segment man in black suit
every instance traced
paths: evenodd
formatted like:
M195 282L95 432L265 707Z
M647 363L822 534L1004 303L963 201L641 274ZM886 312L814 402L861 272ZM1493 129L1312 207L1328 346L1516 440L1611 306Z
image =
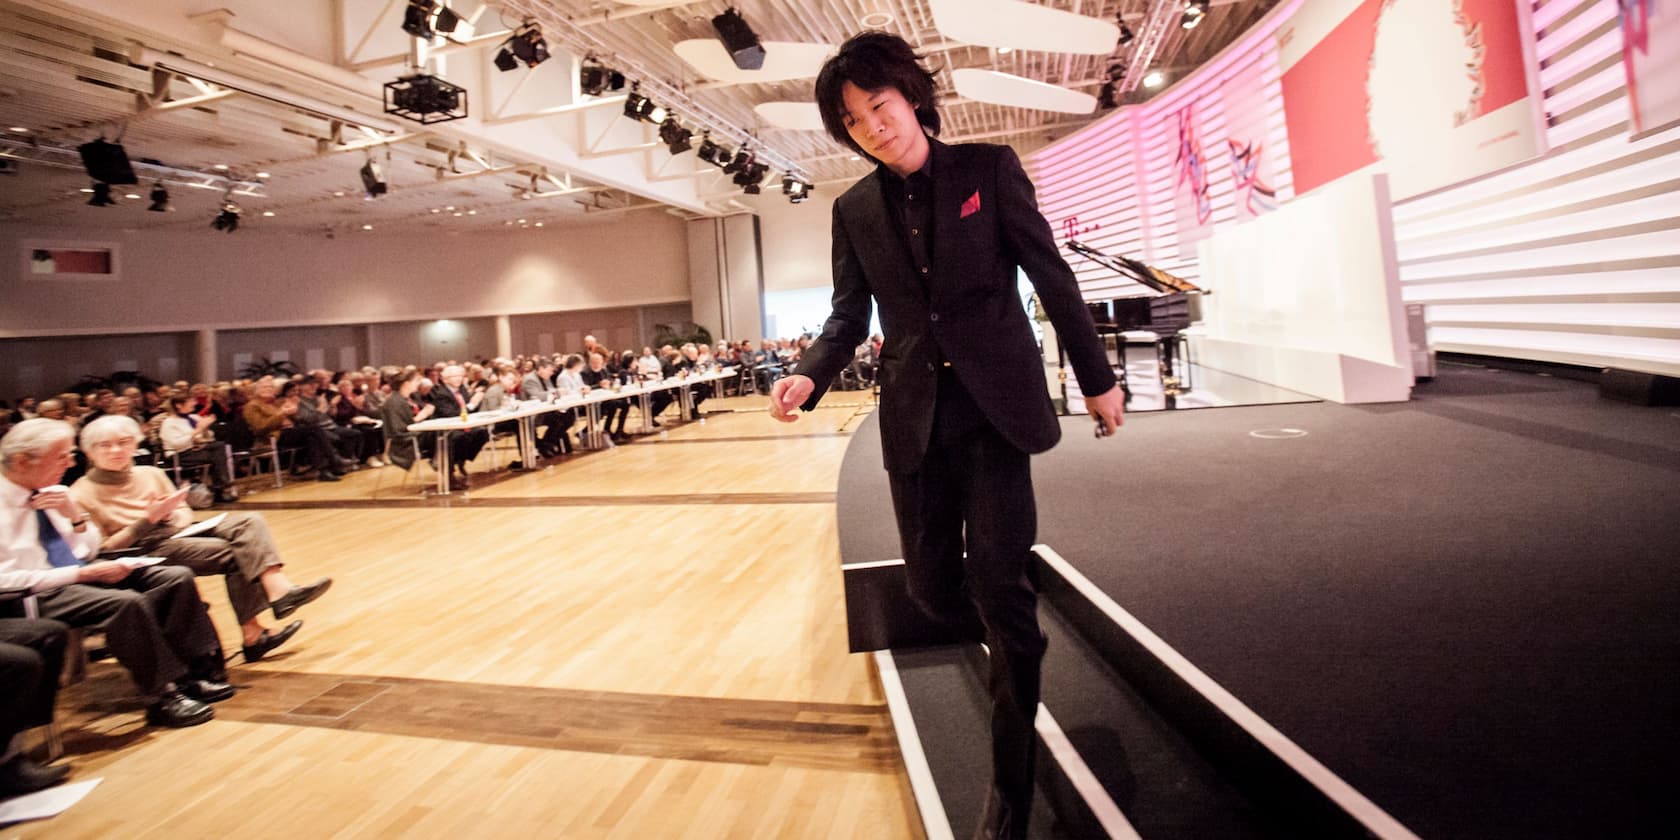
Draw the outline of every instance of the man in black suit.
M483 386L469 388L465 382L465 367L451 364L445 367L440 375L441 381L432 390L429 396L430 401L436 408L436 416L441 418L460 417L478 411L486 391ZM468 473L467 464L477 457L489 440L489 431L483 427L448 432L452 471L459 475L450 477L451 485L465 485Z
M1122 396L1071 271L1061 258L1017 156L1008 147L976 144L948 146L929 138L940 130L933 81L908 44L893 35L870 31L848 40L817 77L816 96L828 133L880 165L836 200L833 227L833 313L793 374L772 387L772 416L790 422L796 409L811 410L867 334L873 297L886 336L878 367L882 441L912 600L930 617L964 638L987 641L991 665L993 782L977 837L1024 837L1032 798L1040 665L1046 642L1036 620L1036 590L1029 576L1036 521L1029 455L1050 449L1060 437L1040 355L1016 287L1017 267L1025 270L1069 354L1100 435L1112 434L1122 421Z

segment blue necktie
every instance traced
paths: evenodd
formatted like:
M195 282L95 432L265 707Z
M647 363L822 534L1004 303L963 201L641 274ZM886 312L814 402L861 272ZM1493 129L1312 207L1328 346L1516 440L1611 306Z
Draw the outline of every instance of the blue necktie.
M81 565L62 535L53 523L45 510L35 510L39 533L39 540L46 553L50 564L55 567L69 567Z

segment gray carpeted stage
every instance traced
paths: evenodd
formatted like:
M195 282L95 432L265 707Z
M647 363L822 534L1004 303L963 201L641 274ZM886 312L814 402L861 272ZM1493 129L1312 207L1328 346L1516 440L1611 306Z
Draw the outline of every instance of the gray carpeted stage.
M1423 837L1630 837L1673 832L1680 823L1669 789L1680 772L1680 409L1635 407L1602 400L1588 383L1446 364L1437 380L1420 384L1411 403L1365 407L1316 403L1135 414L1116 439L1093 441L1086 417L1066 417L1063 444L1036 460L1040 537L1181 653L1352 785ZM846 563L898 556L873 420L855 438L841 477L839 525ZM1078 687L1055 687L1047 671L1046 696L1078 697ZM1306 432L1295 437L1255 437L1277 429Z

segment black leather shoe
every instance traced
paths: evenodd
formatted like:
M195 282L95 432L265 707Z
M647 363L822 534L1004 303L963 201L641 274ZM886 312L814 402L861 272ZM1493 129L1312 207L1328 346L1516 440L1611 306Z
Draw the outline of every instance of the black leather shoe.
M980 821L973 836L974 840L1026 840L1027 834L1026 830L1028 813L1024 812L1018 813L1002 796L996 789L991 788Z
M271 602L272 611L277 619L284 619L302 606L318 598L326 592L332 584L332 578L323 578L313 583L303 586L294 586L278 600Z
M329 472L322 472L317 475L317 481L326 482L337 482L342 480L341 476L337 474Z
M70 773L70 765L43 766L26 757L20 753L0 766L0 799L35 792L61 783Z
M236 693L234 687L224 682L205 679L189 679L177 681L177 685L183 694L201 703L211 703L220 702L231 698Z
M176 690L165 693L160 700L148 707L146 715L149 724L178 728L194 726L208 722L215 714L209 705L190 698L180 691Z
M301 627L303 623L300 619L292 622L277 632L270 631L265 629L256 641L243 647L244 660L248 663L258 661L291 638ZM299 588L294 588L293 592L298 592ZM321 591L326 590L323 585Z

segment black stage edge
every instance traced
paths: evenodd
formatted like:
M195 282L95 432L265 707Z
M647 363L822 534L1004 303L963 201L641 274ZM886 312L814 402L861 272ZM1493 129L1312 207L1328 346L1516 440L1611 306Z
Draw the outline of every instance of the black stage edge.
M1087 418L1066 418L1062 445L1033 461L1039 489L1040 537L1097 587L1246 706L1405 827L1424 837L1535 838L1673 836L1680 822L1671 787L1680 771L1680 477L1680 411L1601 400L1594 384L1449 362L1406 403L1359 406L1304 404L1132 415L1117 439L1093 441ZM845 563L899 557L872 417L848 450L836 499ZM1138 779L1163 772L1114 736L1120 725L1096 737L1070 736L1127 814L1144 824L1154 796ZM1046 661L1045 704L1075 733L1097 678ZM1218 749L1178 731L1234 790L1245 775ZM969 744L984 745L984 729L957 729ZM1046 628L1058 619L1060 596L1047 600ZM1283 439L1252 436L1289 429L1307 434ZM1269 802L1249 828L1268 829ZM948 744L922 739L930 757ZM1072 645L1063 633L1050 654ZM1130 686L1144 697L1147 675ZM887 625L863 631L892 636Z

